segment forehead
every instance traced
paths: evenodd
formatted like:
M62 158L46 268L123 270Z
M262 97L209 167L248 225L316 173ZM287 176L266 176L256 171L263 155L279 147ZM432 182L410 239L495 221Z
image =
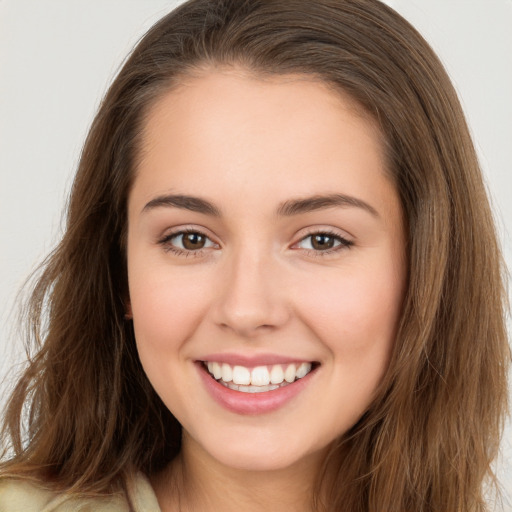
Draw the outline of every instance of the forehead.
M277 125L283 118L293 116L302 123L296 127L301 129L303 135L318 138L315 123L321 113L326 121L325 113L332 112L331 120L342 109L347 115L343 121L364 124L368 135L384 147L385 139L375 119L353 98L340 88L313 75L303 74L261 74L246 68L232 67L199 68L173 81L173 86L154 101L146 113L141 147L143 152L151 151L164 126L175 125L182 137L208 131L226 139L231 135L227 126L239 128L250 126L251 121L260 122ZM288 132L282 134L282 139L293 134ZM308 133L307 126L312 128Z
M174 88L161 96L148 112L143 134L141 158L135 182L140 192L149 200L151 194L173 191L189 192L192 187L195 193L209 196L215 190L238 192L249 189L261 197L267 197L271 191L284 197L293 185L295 195L325 194L340 184L340 178L351 173L351 194L363 196L387 174L382 135L373 119L348 95L311 76L303 75L258 76L241 69L222 69L205 71L185 78Z

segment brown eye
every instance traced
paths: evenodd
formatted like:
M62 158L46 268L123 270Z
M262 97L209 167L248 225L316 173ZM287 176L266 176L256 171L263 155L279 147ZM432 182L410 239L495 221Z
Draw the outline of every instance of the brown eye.
M336 251L340 249L352 247L353 242L335 234L318 232L309 235L303 238L297 245L298 248L319 253L324 252L329 253L331 250Z
M334 237L326 234L317 234L311 236L311 245L313 249L318 250L325 250L330 249L334 247L336 241Z
M166 237L162 240L160 242L166 249L178 252L184 253L199 252L203 249L216 247L216 244L207 236L201 232L191 231L183 231L181 232L175 233Z
M182 235L182 244L184 249L191 250L196 250L204 248L206 241L206 237L199 233L190 232L192 233L185 233Z

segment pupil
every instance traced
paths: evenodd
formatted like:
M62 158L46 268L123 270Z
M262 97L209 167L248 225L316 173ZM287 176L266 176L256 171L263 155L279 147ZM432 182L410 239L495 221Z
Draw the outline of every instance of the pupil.
M187 233L183 238L183 246L187 249L193 250L202 248L204 246L205 242L204 236L197 233Z
M328 235L323 235L319 234L321 235L315 235L313 236L312 245L315 249L322 250L324 250L332 248L334 244L334 238Z

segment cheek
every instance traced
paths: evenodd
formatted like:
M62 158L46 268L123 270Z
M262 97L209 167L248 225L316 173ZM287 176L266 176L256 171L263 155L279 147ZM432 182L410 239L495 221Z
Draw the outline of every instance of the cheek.
M152 265L136 266L130 275L129 286L134 331L139 359L150 382L169 410L176 414L187 410L190 405L188 397L176 391L183 388L183 381L193 380L194 365L184 364L187 360L187 342L193 335L205 313L207 306L204 294L204 283L201 279L187 278L186 272L171 272L167 266Z
M375 268L352 268L350 272L343 272L322 281L317 281L308 289L313 291L302 295L301 309L304 321L313 333L330 352L332 364L326 365L325 370L331 393L326 393L318 398L319 410L331 411L323 420L329 436L335 437L355 424L370 404L387 369L396 334L397 325L400 314L402 295L402 282L400 275L386 268L387 272L381 272Z
M153 357L158 358L168 352L174 352L181 347L197 327L207 308L206 298L204 292L205 283L201 276L187 276L186 272L172 271L168 268L163 268L157 265L150 265L140 271L141 266L134 265L134 271L129 274L130 298L135 335L141 357Z
M401 273L393 265L382 268L373 266L345 268L336 275L326 276L324 280L312 282L308 287L309 293L303 295L302 310L307 318L307 322L332 352L335 357L345 361L349 358L363 358L364 356L387 359L394 340L401 307L403 288Z

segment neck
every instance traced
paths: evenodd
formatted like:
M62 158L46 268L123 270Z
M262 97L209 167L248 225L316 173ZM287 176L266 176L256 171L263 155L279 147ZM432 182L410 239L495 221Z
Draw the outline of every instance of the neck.
M162 512L200 512L206 510L221 510L225 512L253 512L264 510L268 512L282 512L282 510L292 510L296 512L314 512L313 502L315 478L319 473L326 451L309 456L295 463L292 467L262 471L257 471L228 467L215 460L188 436L184 434L181 452L161 474L155 476L152 481Z

